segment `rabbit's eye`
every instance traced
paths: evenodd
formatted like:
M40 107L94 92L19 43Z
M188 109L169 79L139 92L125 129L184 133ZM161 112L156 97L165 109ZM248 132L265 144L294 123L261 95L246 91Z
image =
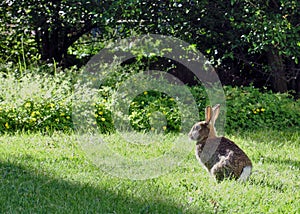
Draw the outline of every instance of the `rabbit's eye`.
M200 125L196 125L195 128L196 130L200 130L201 126Z

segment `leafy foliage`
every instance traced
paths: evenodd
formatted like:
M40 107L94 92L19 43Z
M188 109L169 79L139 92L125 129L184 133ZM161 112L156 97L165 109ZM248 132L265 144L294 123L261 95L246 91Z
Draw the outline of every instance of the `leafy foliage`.
M33 131L51 131L56 130L69 131L74 129L72 114L72 103L74 86L73 83L76 78L75 72L71 70L65 73L58 72L54 75L48 75L33 69L20 76L10 72L1 73L0 94L0 132ZM181 101L164 93L153 90L144 89L132 99L119 92L120 87L126 87L126 85L121 85L135 72L132 69L127 72L122 71L124 75L119 75L120 79L110 78L98 89L99 93L99 97L92 103L90 103L94 115L92 123L96 123L101 133L114 132L116 120L120 120L129 121L134 130L141 131L170 132L189 131L187 130L182 130L182 122L186 121L192 125L195 121L191 121L194 115L185 108L181 107ZM240 130L255 130L259 129L270 128L279 130L289 128L295 128L300 127L299 120L300 104L299 100L295 100L287 94L276 94L269 91L260 92L259 90L253 87L227 87L225 89L227 103L226 126L227 132L234 132ZM188 88L190 91L197 106L200 118L204 120L204 109L207 104L207 96L203 87L197 86ZM116 106L116 100L126 100L130 106L128 113L121 111ZM111 77L115 77L120 71L117 66L115 73L111 72ZM173 85L177 91L183 91L183 88ZM79 92L84 95L88 92L83 88ZM143 81L139 87L143 88Z
M242 129L247 130L256 130L270 128L280 130L289 128L296 129L300 127L300 123L299 119L300 115L300 100L295 101L289 94L277 94L267 91L262 92L258 89L253 87L242 87L240 88L227 86L225 89L227 104L226 103L227 111L226 123L227 125L227 131L231 132Z
M153 91L146 91L141 95L136 97L131 104L130 108L129 117L131 121L132 126L137 130L142 131L140 130L151 131L149 130L161 132L166 130L171 131L179 132L181 127L180 128L181 122L181 116L178 108L173 98L165 94ZM165 121L161 119L164 117Z
M97 28L99 32L101 31L104 35L109 34L110 28L110 23L117 22L113 18L115 13L114 10L117 2L112 3L109 1L72 1L74 0L64 1L62 0L56 1L34 0L26 1L1 1L1 18L0 29L2 34L2 38L5 42L0 45L5 48L2 56L9 56L11 61L16 61L15 57L22 51L27 55L26 59L30 59L32 55L38 54L41 59L45 61L54 61L61 62L62 58L67 56L67 49L73 44L82 36L92 30Z
M21 77L16 77L16 75L12 73L1 73L1 82L0 86L1 90L0 99L1 97L0 108L1 115L0 120L0 132L8 131L45 130L45 131L58 130L67 130L72 128L71 102L70 95L71 91L70 76L61 73L55 76L51 76L46 74L40 74L37 72L32 72L28 73L24 73Z
M300 29L298 21L300 17L299 11L300 5L299 1L292 0L240 1L233 0L229 1L174 1L126 1L122 0L114 1L76 1L70 0L48 1L42 0L18 1L14 0L0 2L1 20L0 24L1 40L1 45L0 57L2 61L10 61L24 64L25 60L30 62L40 59L49 62L55 61L65 66L72 65L82 65L88 57L103 46L102 41L114 38L125 37L129 35L149 33L170 35L188 42L205 54L218 69L222 81L227 84L246 85L252 82L257 86L271 86L274 90L284 92L291 89L299 93L299 86L297 82L299 75L299 58L300 52L299 33ZM85 50L82 43L88 43Z

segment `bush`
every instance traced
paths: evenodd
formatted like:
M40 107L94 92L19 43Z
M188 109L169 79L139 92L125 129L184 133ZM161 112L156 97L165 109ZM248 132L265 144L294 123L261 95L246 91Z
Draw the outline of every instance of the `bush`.
M143 76L137 76L138 80L130 79L132 75L137 73L133 66L127 72L117 66L108 71L109 75L97 91L97 97L89 104L92 111L91 123L97 126L102 133L107 133L115 131L115 125L123 121L137 131L173 132L188 131L195 121L196 117L204 120L204 110L207 103L207 96L204 88L200 86L191 87L175 85L170 89L166 88L166 93L161 92L160 83L164 83L162 79L157 79L153 88L159 88L155 90L149 90L144 83L152 80L137 81ZM0 76L0 133L22 131L43 131L47 132L56 130L67 131L74 130L75 126L72 117L74 97L75 80L78 73L73 70L62 72L56 72L52 75L41 73L40 68L28 70L22 74L9 72L12 68L5 67ZM240 130L273 129L280 130L290 128L300 129L300 101L295 101L289 94L276 94L269 91L262 92L253 87L234 87L224 86L226 97L226 132L234 132ZM88 97L89 90L83 87L75 90L83 95L83 98ZM187 103L193 104L195 100L197 116L193 115ZM180 97L193 100L184 102L176 97L169 96L174 92ZM139 91L132 98L129 92L135 90ZM125 104L128 108L128 112L123 112L121 108ZM193 97L187 97L185 90L189 90ZM181 129L184 122L185 130Z
M174 99L166 94L160 92L154 91L146 91L143 93L136 97L130 105L129 114L130 123L135 130L142 131L168 131L179 132L181 129L181 119L179 109Z
M22 75L18 73L7 72L0 73L0 133L6 132L27 131L41 131L50 132L55 130L66 131L70 131L74 129L74 125L72 119L72 104L74 96L73 92L74 88L74 79L76 76L73 70L62 72L58 72L53 75L49 75L45 73L41 73L39 69L33 69L25 71ZM112 128L112 121L110 113L100 101L100 100L92 104L95 116L94 120L98 125L101 132L109 132Z
M64 74L57 74L56 76L52 76L45 74L40 74L37 72L29 73L25 73L19 77L15 73L1 73L0 94L0 132L12 132L22 130L68 130L71 126L71 105L70 94L71 90L70 77Z
M266 91L262 92L258 89L253 87L234 87L226 86L224 88L226 95L227 108L226 123L226 129L229 133L237 130L241 130L274 129L279 130L291 128L299 129L300 123L300 100L295 101L291 95L284 93L285 94L274 93L270 91Z
M125 80L117 83L118 87L114 91L111 97L112 104L108 107L113 110L115 122L120 130L127 127L130 125L133 130L140 131L171 132L187 131L196 120L192 119L198 117L198 109L191 93L188 87L184 85L169 82L165 75L159 76L160 72L150 73L141 73L133 75ZM125 123L124 127L119 126Z

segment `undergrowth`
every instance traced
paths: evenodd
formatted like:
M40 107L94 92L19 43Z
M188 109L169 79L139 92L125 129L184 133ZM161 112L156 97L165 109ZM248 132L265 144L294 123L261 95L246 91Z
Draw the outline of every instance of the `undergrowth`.
M96 90L97 95L89 103L80 105L88 105L92 113L91 123L97 126L101 133L115 132L116 121L129 121L130 126L137 131L179 132L183 129L182 124L187 121L186 128L194 123L192 117L204 119L204 109L208 102L205 90L202 86L195 86L191 87L174 85L175 96L169 95L168 91L164 92L147 89L138 79L133 84L127 81L136 70L121 71L119 66L115 66L113 71L107 71L108 75L105 82L102 82ZM0 92L0 132L33 131L40 131L47 132L57 130L66 131L74 130L74 114L74 97L78 92L82 98L90 97L89 87L76 88L76 80L78 73L73 70L62 72L56 72L52 75L41 72L37 69L26 70L21 74L6 70L1 73ZM221 107L223 114L226 110L226 132L242 130L257 130L265 128L280 130L284 128L292 128L296 129L300 127L300 100L295 100L288 94L280 94L267 91L261 91L253 87L233 87L225 86L226 106ZM130 97L125 89L133 85L140 90L135 97ZM181 97L193 98L189 102L197 108L196 112L190 112L186 101L178 98ZM129 106L127 112L122 112L118 106L121 101ZM185 96L186 91L190 92L191 96Z

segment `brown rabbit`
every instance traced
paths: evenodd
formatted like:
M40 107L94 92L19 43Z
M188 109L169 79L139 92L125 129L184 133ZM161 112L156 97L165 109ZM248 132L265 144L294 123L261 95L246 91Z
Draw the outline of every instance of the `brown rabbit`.
M226 178L232 178L237 179L242 181L246 181L250 175L252 170L252 165L251 161L248 157L235 143L228 139L224 137L217 137L214 125L215 121L218 117L220 105L218 104L213 107L207 106L205 112L206 116L206 120L195 124L189 133L189 139L197 141L196 146L196 157L204 166L213 177L218 181L220 181Z

